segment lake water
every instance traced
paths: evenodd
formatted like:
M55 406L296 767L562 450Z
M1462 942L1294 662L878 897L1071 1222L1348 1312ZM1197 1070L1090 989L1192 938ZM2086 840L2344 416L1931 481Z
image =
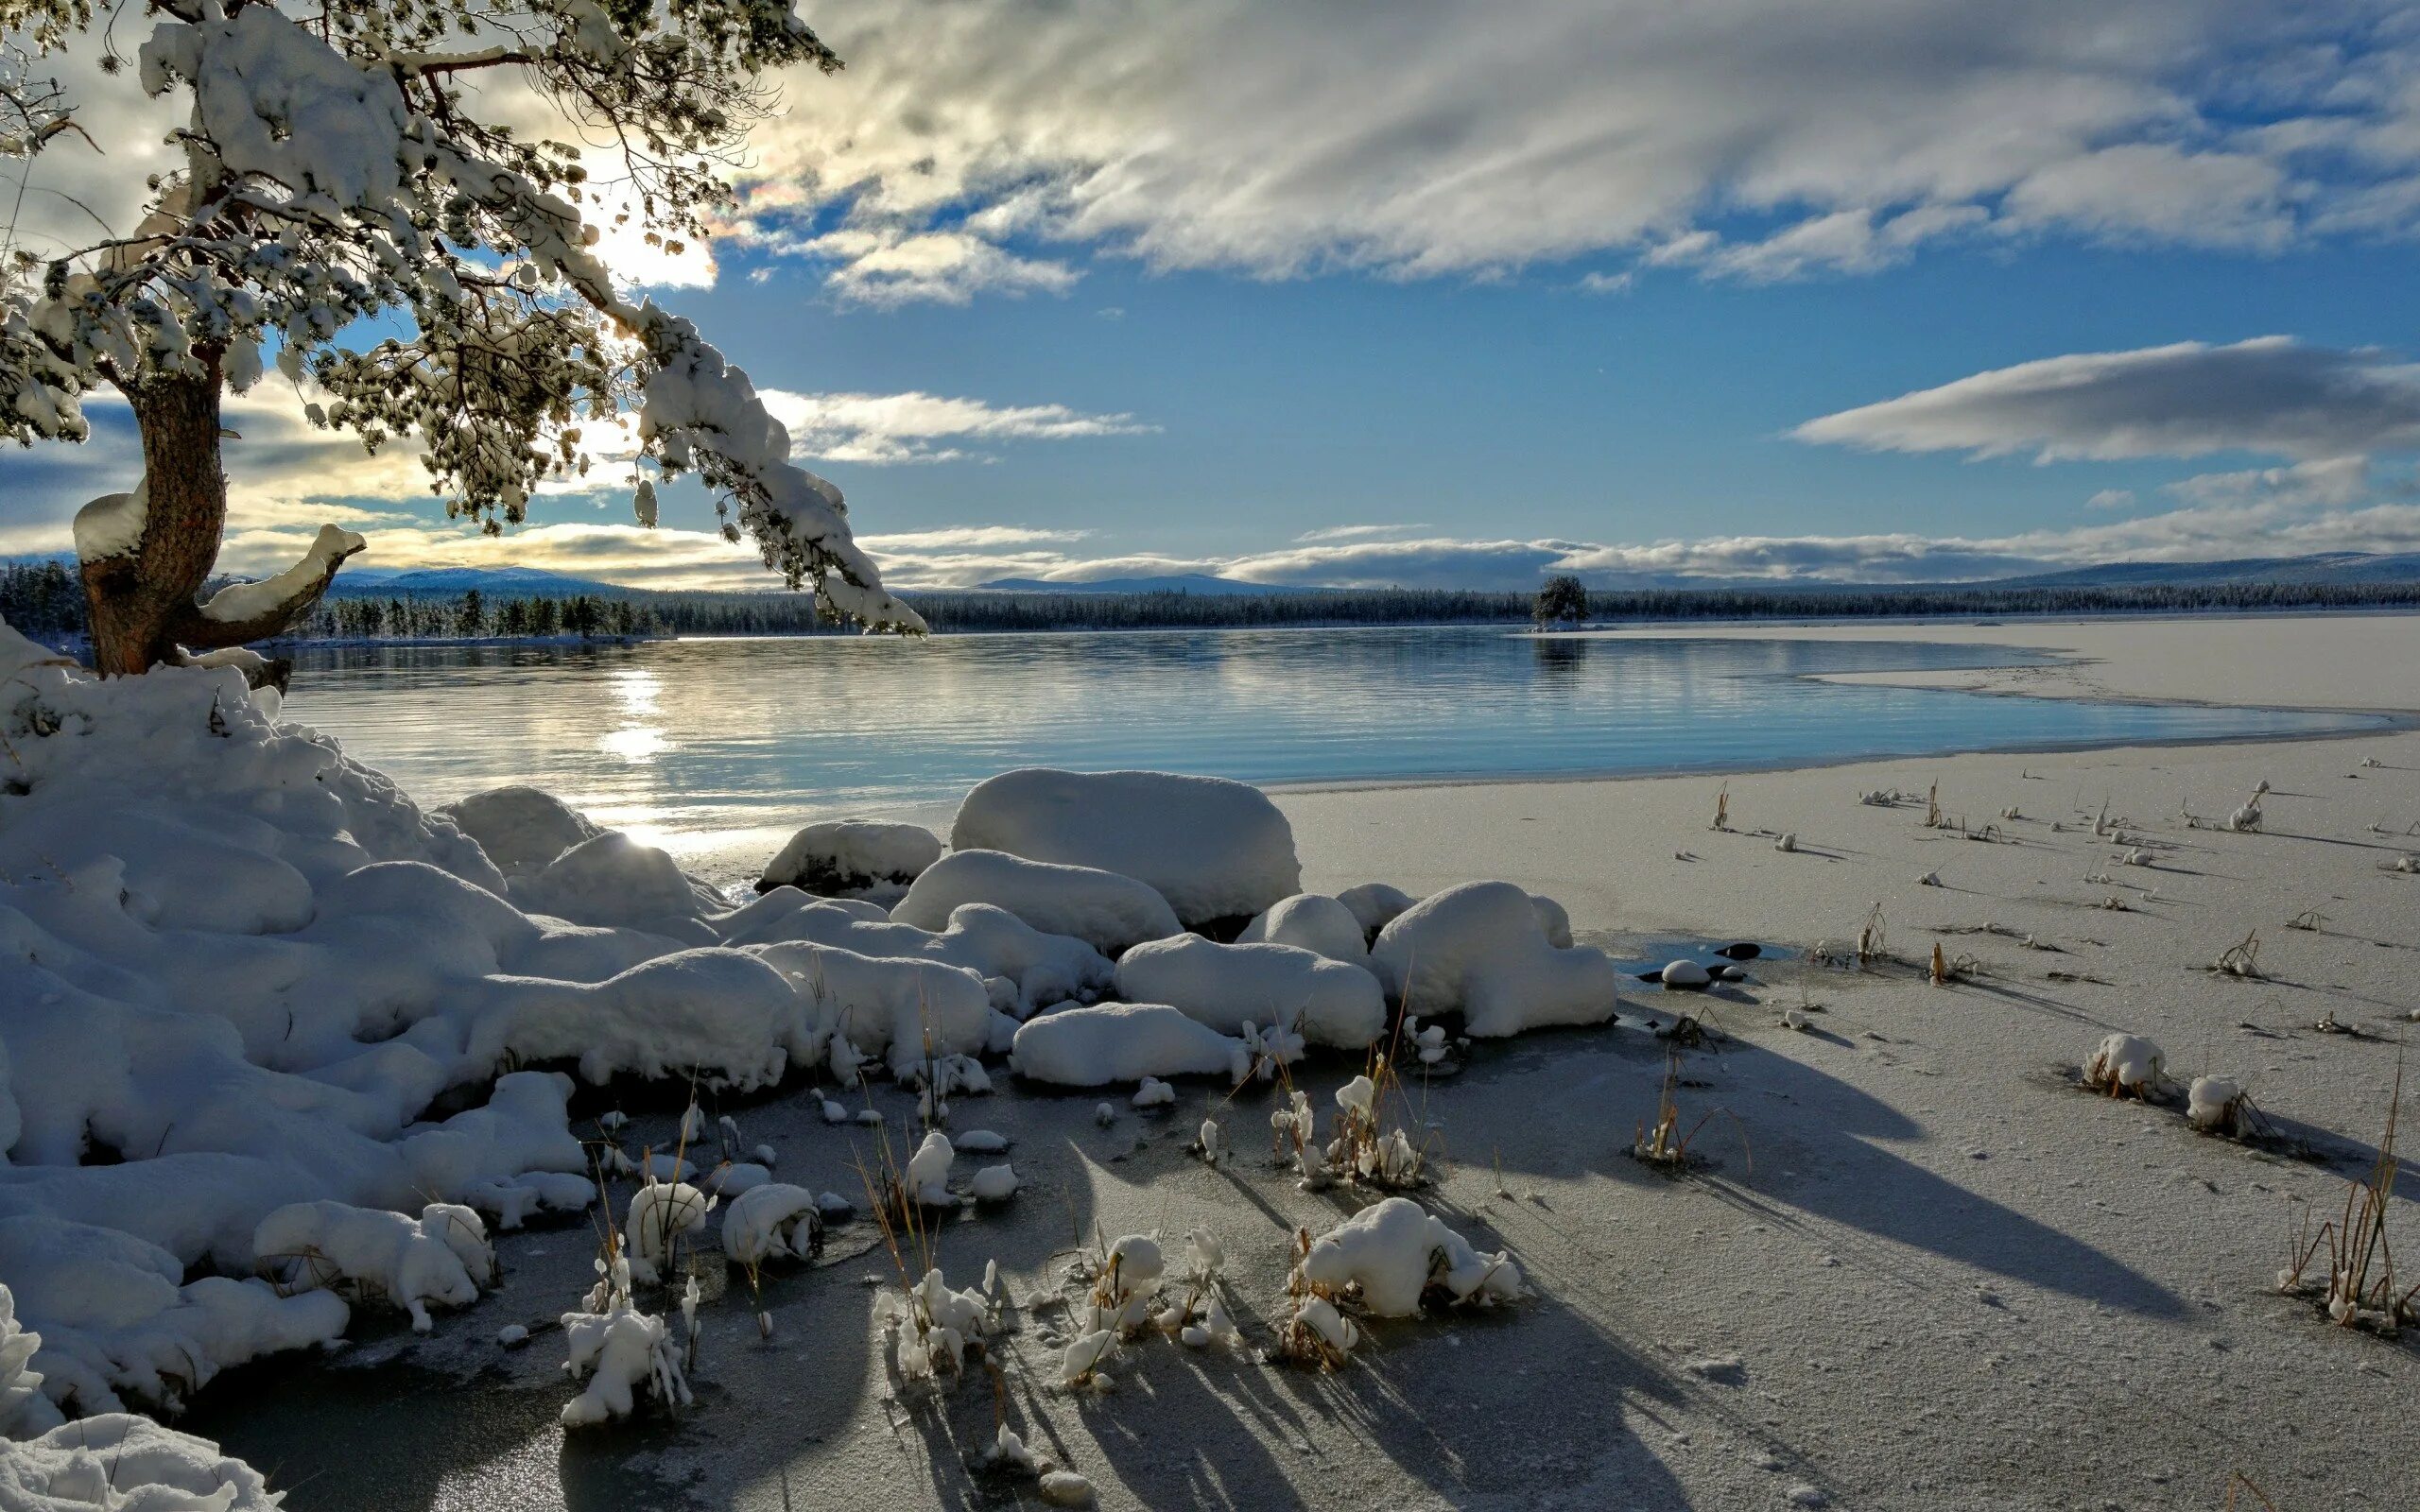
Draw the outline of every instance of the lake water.
M299 656L288 715L328 731L428 804L510 781L538 784L609 824L686 854L768 839L812 818L925 811L948 804L980 779L1010 766L1145 767L1275 782L1754 768L1976 749L2024 749L2368 728L2366 716L2021 698L1811 681L1809 674L2040 662L2037 653L1906 644L1534 638L1495 627L933 637L665 641L615 647L520 646L315 648Z

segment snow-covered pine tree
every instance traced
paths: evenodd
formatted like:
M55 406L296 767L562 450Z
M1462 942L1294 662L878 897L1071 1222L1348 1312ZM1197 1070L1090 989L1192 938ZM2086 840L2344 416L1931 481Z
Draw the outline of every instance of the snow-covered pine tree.
M728 538L753 538L769 569L868 627L921 629L853 541L839 490L788 461L788 438L749 383L686 319L620 293L596 249L604 224L629 224L677 251L729 193L721 170L769 101L773 70L840 61L783 0L149 0L149 31L128 60L122 8L77 0L0 0L0 28L41 54L92 48L111 73L131 62L146 92L191 103L175 139L183 164L157 179L142 223L61 253L14 252L0 275L0 431L25 444L86 438L81 398L105 384L124 393L139 428L145 471L132 490L87 505L75 527L99 671L119 675L268 636L308 612L361 538L328 525L301 560L273 577L199 597L216 559L228 505L220 455L222 394L261 381L265 366L315 390L308 416L373 448L413 437L448 510L494 530L519 521L541 482L587 473L594 447L622 416L635 416L637 520L655 523L654 479L694 472L716 496ZM0 152L74 151L110 130L18 70L6 90L25 118Z

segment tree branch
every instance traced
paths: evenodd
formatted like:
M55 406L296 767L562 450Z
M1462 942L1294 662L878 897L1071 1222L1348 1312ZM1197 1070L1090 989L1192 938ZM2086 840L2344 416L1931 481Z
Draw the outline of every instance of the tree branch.
M296 564L269 579L229 586L178 617L169 627L168 636L178 644L198 651L223 649L275 636L310 612L324 593L344 561L366 547L362 537L331 524L322 526L311 547Z

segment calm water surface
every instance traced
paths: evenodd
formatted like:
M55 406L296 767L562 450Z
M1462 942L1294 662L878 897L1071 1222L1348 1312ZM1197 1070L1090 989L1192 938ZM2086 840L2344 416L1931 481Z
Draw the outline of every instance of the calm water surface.
M877 814L947 803L983 777L1011 766L1150 767L1266 782L1754 768L1893 755L2195 739L2365 727L2363 716L2031 699L1810 681L1806 674L2039 662L2036 653L1905 644L1530 638L1499 627L986 636L666 641L623 647L401 647L304 651L286 709L434 803L508 781L544 786L604 822L684 851L844 814Z

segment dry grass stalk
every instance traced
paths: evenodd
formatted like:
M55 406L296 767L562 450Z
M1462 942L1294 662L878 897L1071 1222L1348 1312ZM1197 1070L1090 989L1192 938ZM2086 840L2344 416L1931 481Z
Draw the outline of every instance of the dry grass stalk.
M2278 1290L2292 1296L2309 1289L2305 1275L2325 1246L2328 1269L2322 1304L2331 1320L2345 1328L2362 1327L2392 1335L2402 1326L2420 1321L2420 1283L2400 1289L2386 1224L2400 1166L2395 1151L2404 1073L2399 1059L2390 1106L2375 1160L2367 1178L2348 1182L2342 1213L2310 1232L2308 1209L2305 1209L2298 1235L2290 1242L2289 1265L2278 1276Z
M1927 814L1925 822L1925 827L1938 829L1944 825L1944 815L1938 803L1938 784L1936 781L1929 785L1927 795Z
M1861 970L1876 961L1888 959L1885 918L1881 903L1877 901L1872 907L1868 917L1858 932L1856 944L1856 961Z
M2259 941L2256 931L2248 933L2243 940L2228 948L2213 964L2211 970L2220 973L2248 979L2258 979L2261 974L2257 966Z
M1715 831L1728 831L1730 827L1728 805L1728 789L1726 782L1719 791L1716 814L1710 828Z
M1718 1114L1729 1118L1739 1132L1748 1173L1753 1177L1753 1153L1745 1125L1725 1108L1708 1108L1684 1134L1677 1101L1680 1064L1678 1052L1668 1052L1666 1074L1660 1087L1655 1124L1651 1128L1643 1121L1638 1126L1632 1150L1633 1157L1650 1165L1672 1171L1686 1167L1692 1143L1708 1122Z

